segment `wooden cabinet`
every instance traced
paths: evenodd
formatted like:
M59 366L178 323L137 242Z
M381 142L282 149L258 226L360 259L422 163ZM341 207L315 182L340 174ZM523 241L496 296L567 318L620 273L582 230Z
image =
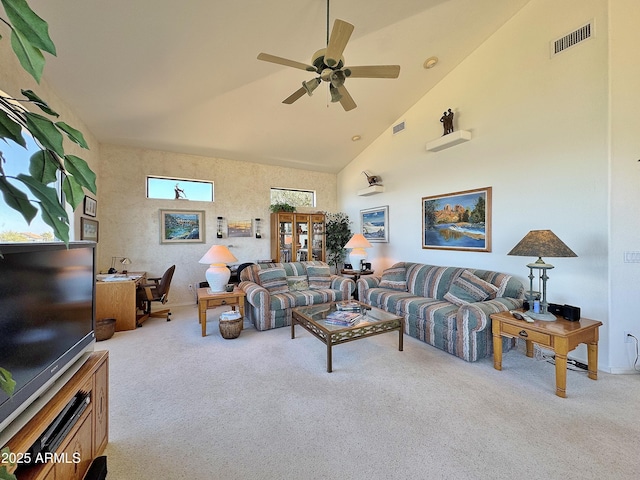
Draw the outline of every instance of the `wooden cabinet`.
M276 262L309 261L313 260L326 261L325 246L325 215L317 213L311 214L280 212L271 214L271 255Z
M137 326L137 308L136 293L138 285L146 282L145 277L146 273L141 272L135 280L119 281L115 282L109 281L96 281L96 320L107 318L116 318L115 331L134 330Z
M14 472L19 480L81 480L95 458L103 453L108 441L108 351L98 351L90 354L89 358L80 368L49 401L45 403L35 416L11 438L7 445L12 452L23 454L34 443L78 392L89 392L91 401L55 452L55 458L47 463L31 465L22 465Z

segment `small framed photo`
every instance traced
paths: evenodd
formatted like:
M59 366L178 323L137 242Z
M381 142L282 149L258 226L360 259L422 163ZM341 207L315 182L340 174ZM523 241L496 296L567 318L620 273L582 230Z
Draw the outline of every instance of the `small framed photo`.
M187 243L205 243L205 211L193 210L160 210L160 244Z
M96 217L97 213L97 201L89 196L85 196L84 199L84 214L88 216L95 217Z
M363 236L370 242L388 243L389 239L388 235L389 225L388 226L389 219L388 206L384 206L362 210L360 211L361 223L361 228Z
M81 217L81 240L84 240L98 242L99 226L98 221L89 218Z

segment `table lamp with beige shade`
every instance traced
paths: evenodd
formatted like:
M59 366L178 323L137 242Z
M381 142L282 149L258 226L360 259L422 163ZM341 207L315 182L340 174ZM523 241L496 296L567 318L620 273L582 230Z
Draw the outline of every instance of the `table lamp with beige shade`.
M355 270L363 270L363 263L367 257L367 253L365 249L372 247L369 241L360 233L356 233L351 238L344 246L343 248L352 249L349 255L350 262Z
M228 247L221 245L212 245L198 263L210 265L205 274L206 279L209 284L211 292L223 292L229 281L231 273L226 264L237 262L237 258L229 251Z

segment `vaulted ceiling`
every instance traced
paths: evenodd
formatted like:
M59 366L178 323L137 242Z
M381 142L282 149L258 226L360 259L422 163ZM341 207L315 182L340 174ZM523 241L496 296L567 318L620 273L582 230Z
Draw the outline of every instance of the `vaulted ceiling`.
M388 128L458 64L530 0L331 0L330 5L330 25L337 17L356 26L344 53L346 65L399 64L401 68L399 79L349 78L345 84L358 107L346 113L338 103L330 103L326 83L291 105L280 103L314 75L305 71L256 60L260 51L309 64L313 53L327 44L327 0L180 0L111 0L107 2L67 0L30 0L31 7L48 22L59 56L47 60L44 77L54 90L84 121L100 142L337 173ZM434 55L440 60L433 69L424 69L424 61ZM434 105L439 111L449 105ZM362 140L351 141L358 134Z

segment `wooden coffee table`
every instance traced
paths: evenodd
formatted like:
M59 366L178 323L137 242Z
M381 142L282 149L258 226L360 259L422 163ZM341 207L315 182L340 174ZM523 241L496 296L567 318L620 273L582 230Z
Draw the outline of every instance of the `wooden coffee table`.
M374 307L370 307L361 303L363 316L359 323L351 326L334 325L326 322L327 315L337 309L334 303L294 308L292 312L291 333L291 338L295 339L295 325L298 324L304 328L325 344L327 348L327 372L332 372L332 346L376 335L395 331L399 332L399 351L403 351L403 344L404 322L402 318Z
M532 323L517 319L508 312L502 312L491 315L494 353L494 368L502 371L502 337L523 338L526 342L526 353L527 357L533 357L533 343L553 349L555 355L556 377L556 393L559 397L566 398L567 359L568 352L573 350L581 343L586 343L588 350L588 377L597 381L598 347L598 329L603 322L582 318L578 321L569 321L559 317L554 321L544 321L536 320Z

